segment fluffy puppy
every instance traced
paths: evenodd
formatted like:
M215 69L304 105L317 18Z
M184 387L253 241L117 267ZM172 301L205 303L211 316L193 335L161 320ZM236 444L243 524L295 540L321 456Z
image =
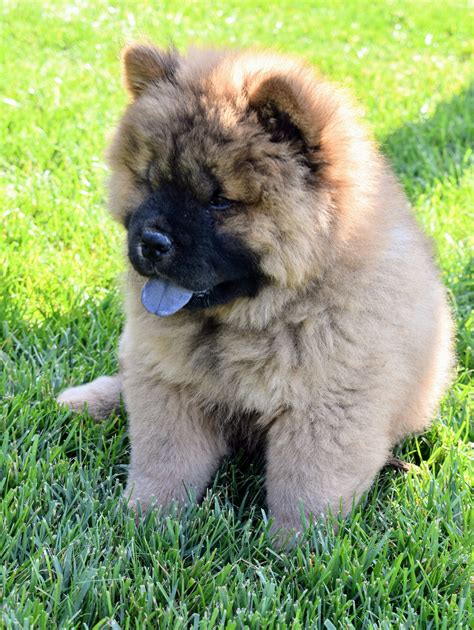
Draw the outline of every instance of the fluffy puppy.
M190 51L187 56L146 45L131 45L123 54L125 82L132 99L117 129L110 150L110 213L127 228L129 268L125 294L126 324L120 343L120 374L65 391L58 400L79 411L85 404L96 418L110 413L123 395L128 413L131 453L127 495L144 506L187 500L190 490L201 497L221 459L243 436L249 445L264 443L267 501L276 528L301 530L301 506L310 518L330 510L347 513L389 458L393 446L408 434L425 429L448 382L452 358L452 324L445 296L428 245L388 164L367 136L346 96L299 61L261 52Z

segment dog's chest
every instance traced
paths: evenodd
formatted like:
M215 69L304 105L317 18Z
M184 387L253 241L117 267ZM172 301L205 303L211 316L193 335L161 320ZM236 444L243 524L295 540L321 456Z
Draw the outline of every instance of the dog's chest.
M223 325L209 316L198 323L175 328L165 325L160 326L153 338L153 370L168 381L192 387L198 396L213 403L221 403L229 407L266 412L270 409L278 409L300 393L303 385L303 345L301 341L301 329L289 326L279 326L263 331L244 330Z

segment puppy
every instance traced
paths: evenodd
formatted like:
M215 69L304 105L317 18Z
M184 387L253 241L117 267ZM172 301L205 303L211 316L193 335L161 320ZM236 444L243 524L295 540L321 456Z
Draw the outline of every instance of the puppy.
M301 509L309 519L330 510L346 514L372 482L399 440L427 426L449 379L452 362L452 324L445 294L427 246L392 170L367 135L345 95L300 62L268 53L192 51L186 56L145 45L131 45L123 54L125 83L132 99L117 129L109 151L111 214L127 228L129 266L125 295L126 324L120 343L120 374L64 391L58 400L78 411L86 405L96 419L116 409L122 394L129 416L131 459L126 495L143 506L187 501L190 491L201 497L221 461L238 438L265 448L267 503L276 529L301 530Z

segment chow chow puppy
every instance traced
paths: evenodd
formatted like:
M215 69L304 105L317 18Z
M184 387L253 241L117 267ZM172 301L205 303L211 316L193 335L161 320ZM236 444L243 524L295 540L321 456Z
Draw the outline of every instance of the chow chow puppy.
M120 374L64 391L58 401L80 411L85 405L96 419L108 415L124 399L129 418L131 453L127 497L145 507L202 496L221 460L238 442L264 446L267 500L276 530L302 530L301 515L312 518L329 510L346 514L390 457L392 447L404 437L426 427L447 384L452 363L452 324L444 292L427 243L389 166L368 136L346 96L304 64L281 56L259 52L190 51L186 56L140 44L127 47L123 56L125 83L132 99L116 131L108 155L111 171L110 212L127 230L129 267L125 295L126 323L120 344Z

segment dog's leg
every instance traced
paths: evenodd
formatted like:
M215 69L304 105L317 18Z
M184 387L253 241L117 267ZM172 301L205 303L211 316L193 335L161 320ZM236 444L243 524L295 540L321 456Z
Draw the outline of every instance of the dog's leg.
M362 409L344 408L336 402L326 402L318 408L298 413L288 413L278 419L271 427L267 435L267 468L266 472L267 500L270 512L274 519L274 530L280 530L283 537L289 532L302 530L302 513L306 517L319 516L330 510L335 515L341 511L345 516L351 509L353 502L358 500L363 492L369 488L376 474L384 465L390 455L388 438L384 435L383 424L367 422L367 416Z
M64 390L57 398L57 402L68 407L74 411L79 412L83 411L86 407L91 416L97 421L102 420L113 412L118 410L120 406L121 386L122 388L121 376L118 374L114 376L102 376L89 383Z
M153 505L166 505L174 501L185 503L191 495L201 498L227 449L224 441L206 415L183 389L154 381L148 382L135 376L125 379L125 397L129 418L129 428L131 451L129 474L126 493L132 507L139 505L144 510Z

